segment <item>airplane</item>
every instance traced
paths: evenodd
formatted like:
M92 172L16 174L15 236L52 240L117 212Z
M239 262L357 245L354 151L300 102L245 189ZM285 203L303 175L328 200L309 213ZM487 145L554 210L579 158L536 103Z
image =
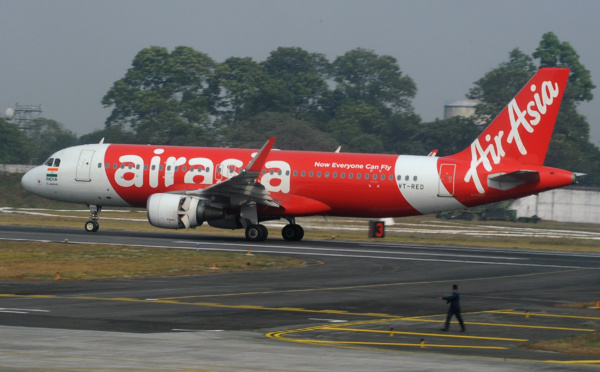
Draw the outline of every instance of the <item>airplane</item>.
M501 112L466 149L454 155L437 157L436 150L425 156L329 152L274 150L275 138L270 138L259 150L243 149L147 145L109 144L100 143L70 147L53 153L44 164L29 171L22 178L23 187L33 193L50 199L88 205L91 216L84 226L87 232L96 232L99 228L99 212L106 206L146 208L149 223L155 227L171 229L196 228L206 222L213 227L227 229L245 229L246 240L257 242L267 239L268 229L261 222L284 219L289 222L282 230L282 237L287 241L300 241L305 231L296 221L297 217L313 215L379 218L421 215L476 206L525 196L577 183L577 173L544 166L544 161L570 71L565 68L541 68Z

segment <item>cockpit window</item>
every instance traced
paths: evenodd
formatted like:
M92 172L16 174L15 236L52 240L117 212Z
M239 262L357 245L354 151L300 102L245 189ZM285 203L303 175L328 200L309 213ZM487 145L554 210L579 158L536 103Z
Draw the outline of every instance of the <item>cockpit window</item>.
M54 167L59 167L60 165L61 160L58 158L57 157L54 161Z
M52 166L53 164L54 159L52 158L50 158L43 164L47 166Z

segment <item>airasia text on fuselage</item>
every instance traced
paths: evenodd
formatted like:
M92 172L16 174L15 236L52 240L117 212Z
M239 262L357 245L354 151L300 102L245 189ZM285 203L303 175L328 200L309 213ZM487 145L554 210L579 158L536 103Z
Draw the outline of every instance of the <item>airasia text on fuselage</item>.
M118 157L120 165L114 172L114 180L117 185L125 188L136 187L141 188L147 185L153 189L167 188L177 183L191 184L209 186L233 177L239 174L244 164L243 160L232 158L225 159L216 164L208 157L194 157L189 159L182 156L170 156L161 148L156 148L148 165L141 156L132 154L122 155ZM265 163L265 172L261 173L260 181L268 191L273 192L290 193L290 166L286 161L274 160ZM111 167L107 166L107 173Z

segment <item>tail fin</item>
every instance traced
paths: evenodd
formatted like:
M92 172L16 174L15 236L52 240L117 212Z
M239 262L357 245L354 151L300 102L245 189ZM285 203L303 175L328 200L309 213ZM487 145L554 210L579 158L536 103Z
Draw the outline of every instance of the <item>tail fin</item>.
M469 160L475 168L479 165L484 165L485 169L491 168L491 163L498 164L505 158L522 163L536 165L543 165L550 141L570 70L566 68L541 68L532 78L468 148L451 157Z

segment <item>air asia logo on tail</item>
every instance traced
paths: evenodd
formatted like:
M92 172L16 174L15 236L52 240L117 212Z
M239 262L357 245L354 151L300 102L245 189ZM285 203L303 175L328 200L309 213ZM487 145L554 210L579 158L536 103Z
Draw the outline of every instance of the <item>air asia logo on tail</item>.
M522 94L515 97L484 133L471 144L471 160L470 167L464 178L465 182L473 182L477 190L481 194L485 192L480 179L480 165L489 173L493 171L495 165L499 164L505 156L512 156L508 148L513 142L521 155L528 155L527 144L532 142L523 139L522 136L528 137L534 135L536 127L543 119L551 106L560 104L560 99L555 99L561 95L559 83L551 81L542 81L539 91L535 84L530 84L530 89L533 94L532 99L524 105L516 101ZM506 137L504 129L509 131ZM552 112L554 116L558 110ZM520 132L521 126L525 130ZM508 123L505 119L508 114ZM548 125L554 126L553 122ZM510 123L510 128L506 124ZM548 130L552 130L552 126Z

